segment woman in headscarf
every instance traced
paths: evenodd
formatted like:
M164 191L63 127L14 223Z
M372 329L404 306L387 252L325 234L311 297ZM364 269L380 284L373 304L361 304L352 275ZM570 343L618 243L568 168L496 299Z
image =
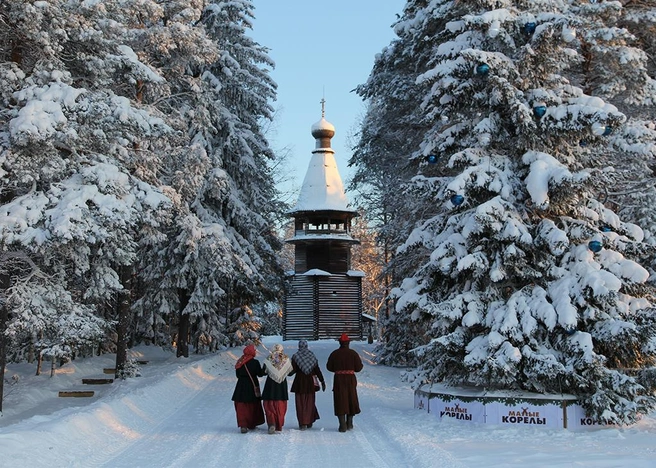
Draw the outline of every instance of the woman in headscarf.
M292 366L295 377L291 387L291 392L295 392L295 403L297 419L301 430L311 428L314 422L320 418L315 402L315 392L319 389L315 388L314 380L314 376L316 376L321 385L322 390L325 391L326 387L323 375L319 367L317 359L313 352L308 349L308 342L305 340L300 340L298 344L298 350L292 357Z
M264 369L267 376L262 396L268 429L269 434L273 434L277 431L282 431L288 403L288 387L286 378L292 370L292 366L289 357L284 353L282 345L275 344L271 353L264 362Z
M241 433L245 433L264 423L265 419L262 404L258 377L264 375L264 370L259 361L255 358L256 354L256 350L253 345L249 345L244 348L243 353L235 365L237 382L232 398L235 408L238 426L240 429Z

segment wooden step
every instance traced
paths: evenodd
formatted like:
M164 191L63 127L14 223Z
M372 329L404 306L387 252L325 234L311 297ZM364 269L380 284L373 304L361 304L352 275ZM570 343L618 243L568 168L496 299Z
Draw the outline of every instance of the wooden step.
M104 368L103 371L104 374L112 374L112 375L116 373L116 369L114 368Z
M59 391L58 397L93 397L95 392L93 391Z
M85 378L87 379L82 379L82 383L85 384L97 385L102 384L108 384L113 383L114 379L103 379Z

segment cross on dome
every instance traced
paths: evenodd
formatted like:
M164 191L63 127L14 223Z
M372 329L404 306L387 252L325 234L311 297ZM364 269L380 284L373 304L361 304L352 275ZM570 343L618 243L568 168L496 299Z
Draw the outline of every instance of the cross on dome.
M316 139L316 148L331 149L330 139L335 135L335 127L325 119L325 105L326 101L323 97L320 102L321 104L321 120L317 122L312 126L311 131L312 136Z

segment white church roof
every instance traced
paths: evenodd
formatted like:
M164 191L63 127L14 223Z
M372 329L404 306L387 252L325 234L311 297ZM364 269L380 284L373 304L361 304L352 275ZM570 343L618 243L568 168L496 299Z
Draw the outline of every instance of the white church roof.
M348 200L345 193L341 177L339 173L334 155L334 151L331 147L330 140L335 132L335 127L322 116L321 120L312 125L312 134L316 140L316 147L312 152L310 163L296 204L290 213L306 211L322 211L326 210L348 212L356 212L348 207Z

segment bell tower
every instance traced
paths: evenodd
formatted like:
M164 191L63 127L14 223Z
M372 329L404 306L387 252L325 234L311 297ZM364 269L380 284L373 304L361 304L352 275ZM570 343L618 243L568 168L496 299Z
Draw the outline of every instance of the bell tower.
M362 272L351 270L351 247L360 242L351 236L351 221L359 214L349 207L330 141L336 132L334 126L325 119L325 102L322 98L322 117L311 128L311 133L315 140L315 148L312 152L310 162L296 205L288 214L294 218L294 234L287 242L294 245L295 259L294 271L287 277L283 315L283 336L284 340L337 338L344 332L355 338L362 338Z

